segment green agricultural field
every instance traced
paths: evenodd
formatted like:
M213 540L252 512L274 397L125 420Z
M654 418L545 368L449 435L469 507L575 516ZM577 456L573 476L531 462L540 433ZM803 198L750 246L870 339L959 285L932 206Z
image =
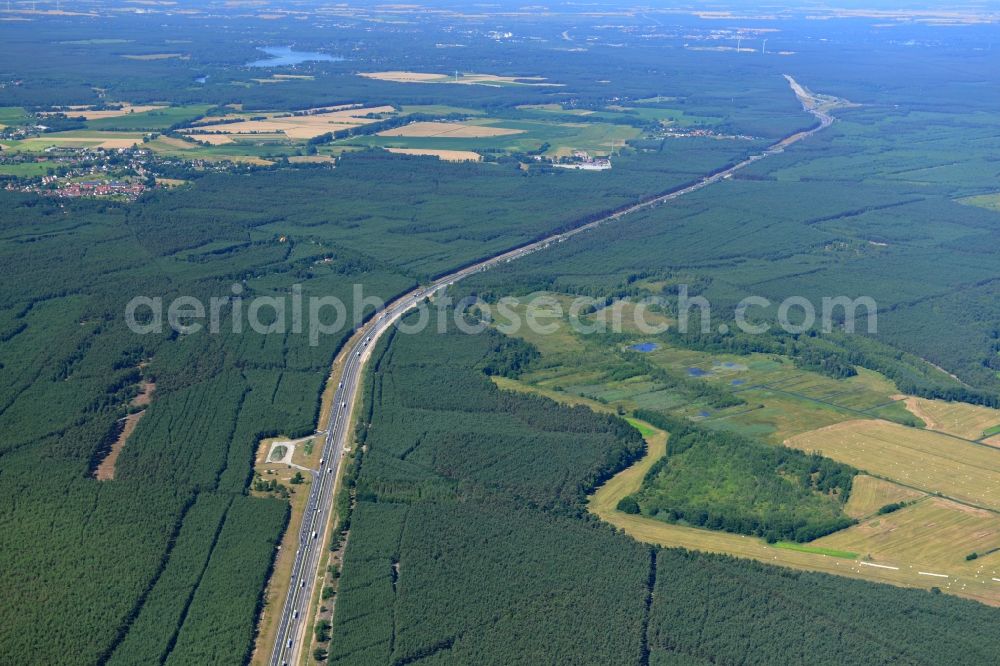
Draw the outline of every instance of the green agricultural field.
M993 193L962 198L957 201L967 205L975 206L995 211L1000 211L1000 193Z
M71 130L60 132L53 132L17 141L13 141L6 143L12 151L22 152L42 152L49 147L80 148L102 147L107 148L123 148L142 143L144 135L138 132L126 132L87 130Z
M858 553L854 552L807 544L792 542L778 542L773 545L778 548L810 553L843 559L854 560L858 558Z
M522 298L511 308L513 319L497 314L495 325L534 344L541 352L544 362L529 369L520 380L546 390L557 391L626 410L645 409L688 416L713 429L728 430L779 444L789 437L827 425L861 417L876 417L904 421L915 418L891 399L898 389L881 374L861 368L855 376L837 379L799 368L785 355L755 353L747 355L706 352L675 346L656 337L644 337L633 326L635 306L622 301L580 320L584 326L620 321L623 335L615 336L575 332L567 316L573 299L564 293L542 292L536 295L535 306ZM627 349L631 344L657 339L654 350L640 354ZM667 325L672 321L664 315L646 311L647 322ZM529 309L543 328L540 333L525 325ZM520 324L515 332L511 327L512 321Z
M31 178L46 175L54 166L45 162L26 162L28 163L8 164L0 164L0 174L14 176L22 178Z
M445 104L408 104L400 106L400 113L405 114L438 114L442 115L455 114L464 114L474 116L482 115L486 112L480 109L453 106Z
M27 113L22 107L0 107L0 129L4 126L10 126L22 124L30 118Z

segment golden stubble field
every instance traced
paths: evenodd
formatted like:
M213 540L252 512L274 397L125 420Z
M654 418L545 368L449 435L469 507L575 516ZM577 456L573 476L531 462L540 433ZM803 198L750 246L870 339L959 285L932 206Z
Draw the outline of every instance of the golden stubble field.
M928 429L951 434L965 439L976 440L982 439L988 430L1000 425L1000 410L965 403L934 400L910 396L899 396L904 400L907 410L925 422Z
M448 138L478 138L502 136L524 133L524 130L463 122L443 122L423 121L413 123L379 132L377 136L390 137L425 137Z
M477 73L468 73L446 74L395 70L393 71L367 72L358 73L363 77L383 81L403 83L446 84L498 86L506 85L521 86L562 86L562 84L548 82L544 77L534 76L505 76Z
M907 587L935 589L1000 607L1000 552L989 552L1000 545L1000 515L927 494L892 482L863 474L856 476L854 488L845 511L860 520L859 524L807 544L769 544L759 538L668 523L645 516L628 514L617 510L618 501L639 489L647 470L666 453L667 433L641 421L629 419L647 441L647 456L609 480L588 498L588 511L636 539L648 543L740 557L794 569L814 571ZM585 405L599 412L613 412L608 405L558 391L542 389L516 380L493 377L493 381L502 389L539 394L568 405ZM907 506L893 514L877 515L878 508L894 502L907 502ZM964 558L974 551L979 556L973 561Z
M83 105L71 106L52 112L43 112L42 115L48 115L52 113L64 113L72 117L82 117L86 120L97 120L107 118L112 118L125 116L131 113L141 113L159 110L167 108L167 105L133 105L127 104L122 104L121 108L115 109L94 110L88 106Z
M785 445L809 452L817 451L824 455L870 473L928 493L936 492L959 501L994 510L1000 511L1000 450L936 432L908 427L882 420L851 420L797 435L786 440Z
M481 161L481 156L477 153L473 151L438 149L406 148L387 148L388 152L399 154L425 156L433 156L444 161L460 162L467 161Z
M189 135L200 140L211 140L204 137L247 134L282 133L292 139L309 139L326 133L372 123L378 119L365 117L371 114L388 114L396 112L393 106L386 105L381 106L355 108L331 107L313 110L309 113L301 115L279 114L232 114L213 119L216 122L206 122L184 131ZM237 122L218 122L224 120Z

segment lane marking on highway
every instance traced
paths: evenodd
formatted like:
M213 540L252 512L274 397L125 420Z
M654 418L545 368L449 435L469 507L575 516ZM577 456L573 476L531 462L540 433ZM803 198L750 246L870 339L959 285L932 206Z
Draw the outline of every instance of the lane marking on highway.
M877 564L868 562L859 562L859 564L866 566L892 570L899 570L899 567L894 566Z
M929 572L918 571L918 575L922 575L935 577L946 578L950 577L948 575Z

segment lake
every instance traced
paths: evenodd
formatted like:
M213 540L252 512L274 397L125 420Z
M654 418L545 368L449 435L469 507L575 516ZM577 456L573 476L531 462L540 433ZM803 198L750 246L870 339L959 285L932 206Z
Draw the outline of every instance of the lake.
M261 50L270 57L248 63L247 66L254 67L271 67L296 65L305 62L319 61L324 62L340 61L344 59L319 52L296 51L288 46L283 47L262 47Z

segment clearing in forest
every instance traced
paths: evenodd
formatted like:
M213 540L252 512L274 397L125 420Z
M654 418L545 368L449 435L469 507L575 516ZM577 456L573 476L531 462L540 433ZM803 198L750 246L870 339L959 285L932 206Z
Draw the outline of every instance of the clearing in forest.
M110 451L94 470L94 478L102 481L114 479L116 462L128 439L134 431L141 419L145 414L145 409L129 415L123 419L123 426L116 440L112 445ZM151 402L156 386L155 382L146 381L141 386L140 391L131 401L132 407L147 407Z

